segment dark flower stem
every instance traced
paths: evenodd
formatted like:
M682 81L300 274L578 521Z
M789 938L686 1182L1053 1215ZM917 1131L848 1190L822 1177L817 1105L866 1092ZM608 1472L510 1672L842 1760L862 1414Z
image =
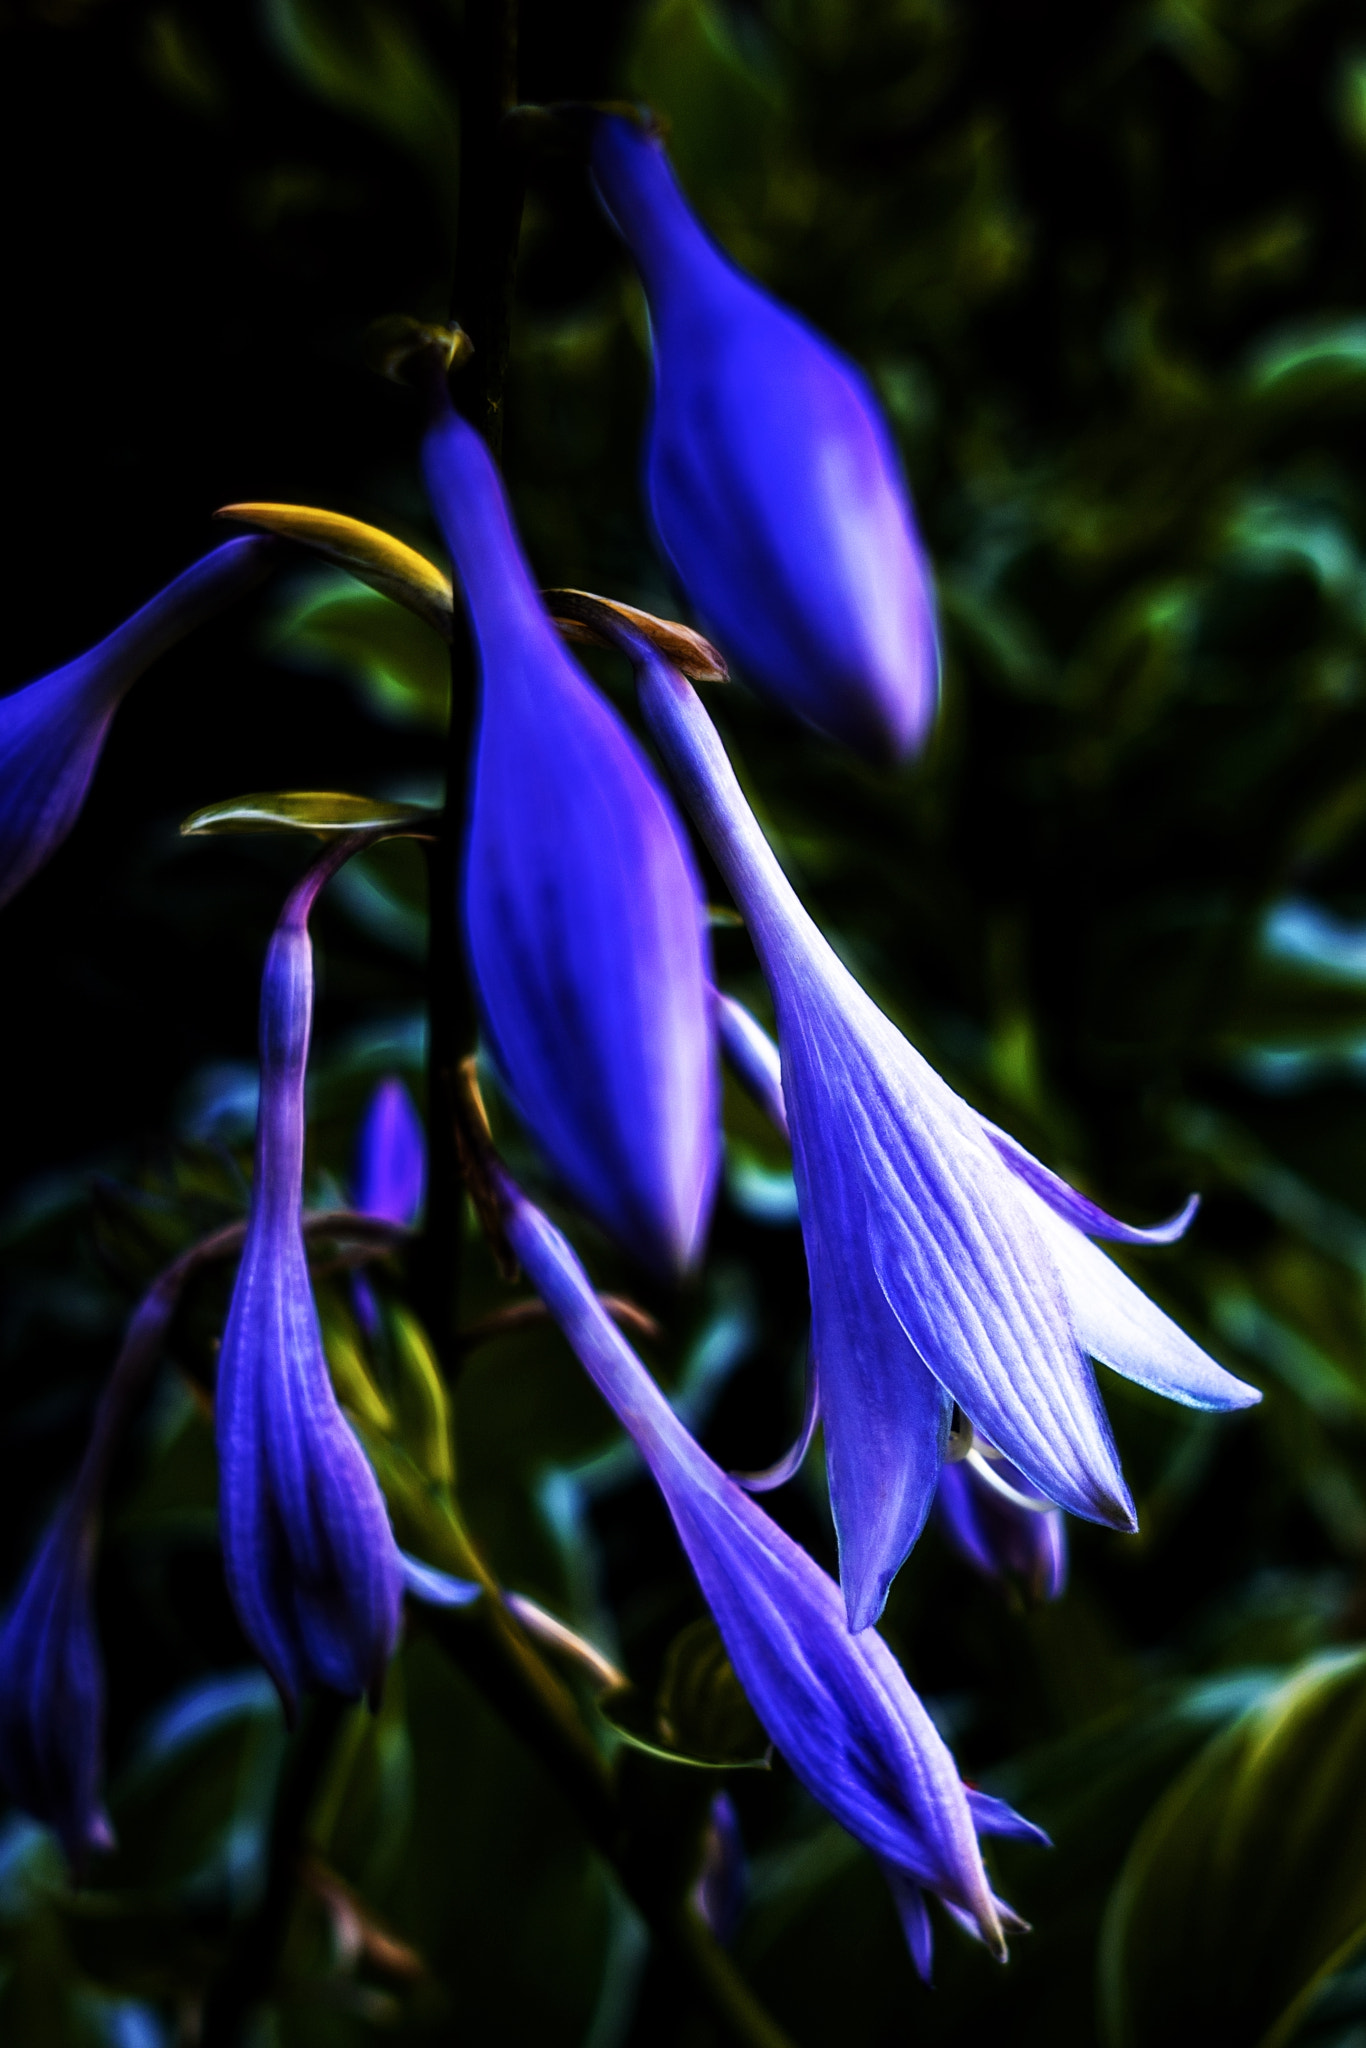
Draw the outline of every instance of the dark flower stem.
M417 1273L420 1307L443 1368L453 1380L461 1361L457 1335L464 1198L455 1140L455 1074L460 1060L474 1048L477 1028L459 934L458 897L474 704L476 658L459 604L453 624L451 709L446 761L445 803L439 833L429 852L428 1075L428 1182L425 1226ZM520 159L503 134L504 116L517 100L517 0L467 0L461 66L461 172L452 314L474 344L472 358L456 375L452 396L499 458L522 189Z
M258 1909L244 1924L206 2004L200 2036L201 2048L235 2048L255 2008L269 1996L283 1950L305 1856L308 1822L334 1753L336 1738L351 1704L330 1693L311 1697L285 1760L273 1807L264 1889Z

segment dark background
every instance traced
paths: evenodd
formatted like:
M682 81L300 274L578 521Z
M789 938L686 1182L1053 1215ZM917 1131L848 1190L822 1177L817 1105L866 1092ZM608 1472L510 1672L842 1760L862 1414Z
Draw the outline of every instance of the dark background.
M722 241L870 370L898 432L940 585L946 712L925 760L899 776L864 771L732 689L713 700L757 802L816 915L877 996L970 1099L1121 1214L1148 1221L1199 1188L1206 1204L1186 1247L1142 1260L1143 1282L1267 1399L1252 1415L1207 1421L1105 1380L1144 1526L1135 1540L1074 1528L1074 1586L1053 1609L977 1580L929 1534L896 1588L886 1627L971 1774L988 1773L1058 1835L1057 1851L1002 1859L1002 1887L1036 1925L1002 1974L946 1927L934 1997L915 1985L876 1872L778 1772L733 1786L755 1864L739 1960L798 2042L1096 2038L1098 1924L1145 1814L1210 1736L1275 1677L1359 1640L1366 1613L1366 526L1362 497L1366 19L1328 0L1141 6L850 0L558 7L523 8L524 96L644 96L669 115L679 175ZM386 525L433 552L406 397L364 368L364 330L384 313L445 314L458 172L460 8L322 0L160 6L8 0L0 15L7 503L5 689L80 652L215 540L214 507L253 497L320 504ZM430 787L441 749L418 685L436 657L305 571L165 657L122 708L80 826L3 920L3 1568L13 1579L60 1491L138 1282L188 1229L241 1206L260 951L300 853L275 840L180 841L185 813L247 789ZM365 2039L383 2021L418 2039L619 2043L706 2039L654 2004L640 1936L533 1766L425 1644L410 1651L328 1836L331 1860L426 1960L416 1989L346 1973L305 1914L279 2019L288 2042ZM534 171L522 238L505 463L541 577L677 611L640 519L634 464L648 377L640 297L575 168ZM171 1695L244 1666L212 1548L212 1472L172 1368L121 1474L100 1587L125 1852L100 1882L118 1900L212 1863L220 1835L162 1841L195 1781L250 1819L248 1744L278 1739L259 1698L222 1755L146 1763L146 1717ZM614 1439L550 1338L472 1365L458 1406L464 1507L503 1575L588 1626L611 1613L627 1667L646 1680L698 1604L658 1503L628 1471L563 1477ZM694 1414L723 1463L765 1463L795 1419L806 1300L798 1234L754 1212L783 1159L739 1100L729 1104L733 1173L704 1282L662 1299L585 1235L596 1271L648 1298L667 1328L659 1368L709 1386ZM104 1944L15 1828L0 1841L0 1919L15 2040L171 2040L204 1968L178 1921ZM340 1187L365 1091L391 1065L418 1085L420 878L398 853L376 864L407 912L333 895L321 912L314 1176ZM1137 2043L1208 2024L1171 1931L1144 1970L1175 1989L1110 2026ZM1284 1922L1325 1916L1304 1890L1280 1902L1285 1982L1222 2036L1257 2041L1313 1972ZM1348 2042L1365 2020L1348 1970L1295 2037ZM774 1508L825 1561L832 1551L812 1465ZM717 934L722 980L764 1008L744 933ZM204 1376L218 1302L205 1290L177 1359ZM1349 1816L1366 1810L1366 1756L1352 1750L1329 1796ZM597 671L629 716L623 675Z

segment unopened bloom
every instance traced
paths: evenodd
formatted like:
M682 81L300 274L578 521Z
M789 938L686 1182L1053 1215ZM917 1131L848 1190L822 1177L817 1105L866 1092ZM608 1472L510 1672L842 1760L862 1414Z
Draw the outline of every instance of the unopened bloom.
M977 1839L981 1831L1039 1835L1002 1803L963 1787L952 1757L884 1640L874 1631L850 1634L837 1585L697 1445L597 1299L585 1272L562 1235L504 1177L501 1182L507 1240L591 1377L634 1440L660 1489L744 1691L776 1748L811 1794L882 1861L893 1883L917 1965L927 1974L929 1929L922 1894L931 1892L999 1955L1013 1917L990 1890Z
M218 1368L216 1423L220 1471L220 1531L229 1590L244 1631L270 1672L290 1712L305 1689L325 1688L349 1698L377 1698L396 1637L401 1601L401 1567L382 1496L362 1449L340 1410L330 1382L307 1267L301 1228L305 1073L311 1025L313 961L306 919L327 870L319 863L289 897L270 944L262 982L260 1027L261 1081L254 1178L246 1241L225 1327Z
M700 883L682 827L639 746L563 647L538 597L511 521L496 469L481 439L448 405L443 390L423 451L429 491L461 581L478 653L481 679L464 881L465 927L481 1016L494 1060L517 1108L569 1191L612 1235L655 1268L673 1272L692 1263L709 1221L719 1163L718 1090L708 1006L709 953Z
M0 905L8 901L55 852L79 816L115 710L129 687L159 655L231 600L257 585L272 566L279 548L274 540L258 537L228 542L192 566L95 648L45 677L0 699Z
M426 1148L423 1127L405 1084L392 1074L380 1081L371 1096L358 1134L353 1188L356 1209L406 1227L415 1223L423 1203L426 1173Z
M1089 1238L1160 1244L1180 1235L1194 1210L1147 1232L1117 1223L976 1113L950 1089L858 986L800 904L749 809L715 730L690 684L641 641L632 648L646 721L744 916L773 996L812 1302L812 1342L849 1626L863 1630L879 1615L891 1580L920 1531L938 1483L955 1402L981 1438L1006 1456L1041 1497L1080 1516L1131 1530L1135 1517L1089 1359L1195 1408L1233 1409L1261 1398L1199 1349Z
M928 573L891 437L871 390L853 363L736 268L704 231L678 188L658 134L630 116L605 113L593 123L590 166L601 197L639 266L650 308L655 364L654 400L646 460L646 491L656 532L683 589L710 631L750 683L821 730L875 758L901 758L924 741L936 710L939 672L936 626Z
M943 1465L934 1504L935 1519L954 1549L979 1571L989 1577L1019 1579L1037 1599L1054 1600L1064 1591L1067 1577L1067 1541L1063 1514L1029 1489L1022 1476L1005 1460L987 1460L974 1453Z
M113 1832L102 1800L104 1677L94 1621L92 1583L96 1530L89 1504L78 1494L61 1512L44 1539L0 1634L0 1779L16 1804L57 1831L72 1867L79 1871L92 1851L113 1847Z

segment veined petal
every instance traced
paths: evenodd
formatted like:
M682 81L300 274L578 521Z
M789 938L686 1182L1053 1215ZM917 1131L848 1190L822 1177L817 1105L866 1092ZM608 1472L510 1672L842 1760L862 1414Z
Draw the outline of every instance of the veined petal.
M802 1783L860 1840L895 1869L952 1905L998 1953L1003 1952L1000 1911L986 1880L968 1800L951 1757L888 1647L876 1632L848 1633L839 1588L697 1446L601 1306L584 1271L560 1233L504 1179L505 1226L510 1244L591 1376L634 1439L663 1494L738 1677L768 1734Z
M692 688L652 650L631 648L645 717L688 806L745 915L775 1001L786 1108L809 1271L826 1440L851 1625L865 1627L922 1521L943 1449L948 1396L1048 1499L1088 1518L1131 1529L1135 1518L1092 1370L1075 1332L1063 1277L1037 1213L1046 1207L1001 1156L973 1110L950 1090L861 990L802 908L749 809L717 735ZM900 1488L888 1494L887 1468L901 1472ZM942 1391L937 1399L924 1386L931 1374Z
M1174 1243L1184 1235L1199 1209L1201 1197L1192 1193L1179 1212L1162 1223L1146 1227L1131 1226L1117 1220L1042 1164L1012 1137L984 1118L979 1118L983 1130L1011 1170L1054 1211L1087 1235L1137 1245L1159 1246Z
M1039 1198L1030 1196L1038 1226L1048 1241L1063 1281L1077 1338L1091 1356L1128 1378L1186 1406L1207 1410L1235 1410L1260 1402L1261 1392L1231 1375L1187 1336L1113 1261Z
M271 942L262 983L260 1040L262 1073L255 1170L247 1235L220 1350L215 1418L220 1464L220 1532L229 1591L245 1633L271 1673L289 1712L309 1687L376 1701L398 1630L402 1587L401 1565L379 1486L331 1388L307 1267L301 1228L305 1074L311 1025L313 965L306 918L321 875L316 868L290 897Z

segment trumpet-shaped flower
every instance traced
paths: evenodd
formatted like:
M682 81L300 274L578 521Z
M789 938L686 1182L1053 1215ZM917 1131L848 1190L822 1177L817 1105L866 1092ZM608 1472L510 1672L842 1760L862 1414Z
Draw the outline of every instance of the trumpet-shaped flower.
M508 1242L586 1369L634 1440L662 1493L734 1668L760 1722L799 1780L888 1869L919 1969L929 1972L929 1928L922 1895L931 1892L1000 1956L1012 1916L992 1892L981 1860L977 1834L999 1832L1041 1837L1004 1804L963 1787L951 1755L887 1645L875 1631L850 1634L836 1584L701 1450L603 1309L582 1267L561 1234L503 1177L500 1182Z
M719 1168L718 1083L708 1004L708 949L701 887L682 827L639 746L563 647L539 599L514 531L494 463L479 436L443 402L427 432L424 459L429 491L463 587L482 672L464 882L465 927L482 1020L499 1071L525 1121L572 1195L614 1236L655 1268L672 1272L691 1264L707 1227Z
M0 699L0 905L8 901L52 855L71 830L81 810L115 710L129 687L160 654L231 600L262 581L278 555L278 542L257 536L228 542L195 564L92 650L53 673Z
M289 1712L308 1687L377 1699L396 1636L401 1602L401 1567L383 1499L364 1453L340 1410L329 1379L307 1267L301 1227L305 1074L311 1024L313 968L307 916L325 873L320 864L289 897L270 944L262 982L260 1029L261 1079L254 1180L246 1240L225 1328L218 1367L216 1422L220 1471L220 1531L229 1590L244 1631L270 1672Z
M934 1504L935 1519L955 1550L985 1576L1019 1578L1037 1599L1055 1600L1065 1588L1067 1576L1067 1541L1063 1513L1035 1495L1007 1460L987 1460L974 1451L966 1458L944 1464Z
M1153 1390L1198 1409L1235 1409L1261 1398L1202 1351L1089 1239L1098 1236L1135 1244L1169 1242L1183 1231L1195 1207L1147 1232L1119 1224L1064 1183L954 1093L861 990L801 906L746 803L717 734L691 685L642 641L632 647L646 720L685 800L747 920L774 1002L812 1304L812 1340L849 1625L863 1630L879 1615L891 1580L920 1531L938 1483L955 1405L1042 1498L1084 1517L1131 1530L1135 1517L1090 1361L1096 1359Z
M629 115L603 114L592 126L591 167L599 193L640 268L650 308L655 354L655 387L646 461L647 495L658 538L687 596L713 635L753 685L824 732L877 759L900 758L924 741L937 705L939 666L935 616L927 568L890 435L870 388L852 363L736 268L702 229L678 188L658 134Z
M0 1633L0 1779L18 1806L56 1829L73 1867L79 1872L91 1851L113 1847L113 1834L101 1797L104 1700L103 1668L95 1630L91 1587L95 1542L94 1516L78 1494L59 1515L43 1542Z

